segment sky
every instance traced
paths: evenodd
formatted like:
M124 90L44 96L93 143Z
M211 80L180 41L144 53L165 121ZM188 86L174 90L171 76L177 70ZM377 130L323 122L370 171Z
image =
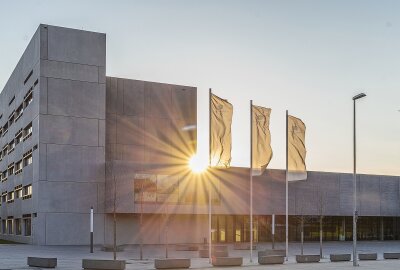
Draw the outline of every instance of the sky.
M234 108L232 131L232 166L249 167L250 143L249 100L257 105L272 108L270 129L272 138L273 157L268 168L281 169L285 167L285 111L303 120L306 125L307 169L314 171L353 172L353 96L361 92L367 93L367 97L357 101L357 171L361 173L392 175L400 175L400 1L375 0L317 1L304 0L254 1L250 0L236 1L153 1L149 0L141 1L38 1L2 1L0 3L0 90L4 86L35 31L40 23L107 33L107 76L112 76L151 81L196 86L198 91L198 155L206 160L208 152L208 89L212 88L215 94L230 101Z

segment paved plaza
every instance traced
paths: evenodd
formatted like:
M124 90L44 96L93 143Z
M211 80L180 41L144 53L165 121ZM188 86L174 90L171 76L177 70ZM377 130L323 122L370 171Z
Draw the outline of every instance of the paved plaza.
M105 252L100 250L100 247L96 247L95 252L90 255L88 246L38 246L18 244L5 244L0 246L0 270L7 269L30 269L26 264L26 257L31 256L54 257L58 257L58 265L57 269L69 270L76 269L81 269L81 260L85 258L112 259L112 252ZM329 253L352 253L352 242L328 242L324 244L324 258L320 263L312 264L299 264L295 262L295 255L300 253L300 243L290 243L290 260L283 265L261 266L257 264L257 249L253 255L253 264L249 259L249 251L245 251L233 250L233 246L229 245L229 256L243 256L244 260L243 267L232 267L232 269L266 269L264 268L279 269L352 269L352 262L336 263L329 262ZM378 261L360 261L360 269L399 269L400 265L400 260L383 260L383 252L400 252L400 241L388 241L384 242L375 241L371 242L359 242L359 252L378 252ZM117 258L127 260L127 269L153 269L154 265L154 258L161 258L165 257L165 246L158 246L153 245L144 247L144 260L139 260L139 246L126 246L123 252L118 252ZM170 245L168 251L169 257L182 258L192 258L191 263L191 268L196 269L217 269L219 268L209 266L208 259L198 258L198 252L192 251L175 251L174 245ZM305 243L305 254L319 254L319 242ZM258 250L271 248L271 245L267 243L257 245ZM284 248L284 243L277 243L276 248Z

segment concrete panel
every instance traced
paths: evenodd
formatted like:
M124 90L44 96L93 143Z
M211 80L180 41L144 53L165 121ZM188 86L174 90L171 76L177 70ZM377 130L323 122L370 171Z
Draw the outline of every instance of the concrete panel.
M48 26L48 59L58 61L101 66L105 67L106 59L106 35L101 33L97 33L79 30L52 26Z
M146 162L157 164L167 164L171 163L173 158L177 153L172 151L170 141L171 128L171 124L168 120L160 118L154 118L146 117L145 120L145 130Z
M54 78L74 80L80 81L93 82L98 82L98 66L93 66L61 62L45 60L41 60L41 76Z
M48 59L48 29L47 25L41 25L39 26L40 30L40 58L43 59Z
M35 64L39 61L40 57L40 28L38 28L29 43L21 59L22 61L22 74L26 77L33 68ZM22 83L24 80L23 78Z
M360 175L360 190L358 198L360 204L359 211L359 215L372 216L380 216L380 186L379 177L378 179L374 176Z
M58 115L93 118L105 119L105 85L101 84L67 80L48 78L48 114Z
M97 81L101 84L106 84L106 68L103 66L99 66L98 69L99 75L98 75L99 77L99 81Z
M197 106L196 89L191 87L176 86L172 86L172 92L171 90L172 98L172 112L174 118L183 119L188 123L194 125L197 121Z
M94 181L99 182L104 182L104 149L100 147L93 147L77 146L63 145L47 144L47 181L73 181L77 182L82 181L90 182Z
M95 212L98 212L97 205L98 196L97 195L97 183L91 183L83 182L79 183L75 182L62 182L40 181L39 184L40 193L45 194L39 202L39 212L55 212L76 213L89 212L91 206L93 206Z
M40 142L45 143L66 144L79 145L94 146L98 146L98 119L79 118L62 116L46 115L42 115L40 120L40 131L41 129L40 138Z
M39 82L40 91L39 95L40 99L40 106L39 112L42 114L47 114L48 110L48 105L47 107L48 99L48 90L47 92L48 86L48 82L46 77L40 77Z
M47 155L47 144L42 144L42 142L39 146L38 150L39 152L39 180L43 180L47 179L47 167L46 169L47 161L46 163Z
M117 96L116 113L119 114L123 114L124 92L124 79L117 79L116 85L117 87Z
M46 213L38 213L37 217L33 217L32 220L32 234L35 236L30 239L32 239L32 243L36 245L46 245Z
M399 207L400 203L399 198L399 180L394 177L390 177L380 176L380 216L395 216L399 215Z
M145 135L144 118L142 117L127 116L117 115L117 144L127 144L144 145Z
M172 108L171 89L171 85L149 82L145 82L144 86L145 88L145 113L146 117L170 118L173 118Z
M340 215L340 181L338 175L333 173L314 173L319 176L316 179L318 187L317 192L314 199L315 199L317 206L317 210L318 210L316 214L322 213L322 215L327 215L329 212L329 215Z
M340 212L344 215L352 215L353 211L353 180L352 175L348 174L340 174Z
M116 124L117 115L115 114L108 114L107 112L106 121L106 144L114 144L116 143L117 131L117 122Z
M144 81L128 80L123 80L124 86L124 90L123 95L124 93L123 102L123 112L125 115L140 116L144 116L144 104L145 106L144 97Z
M110 114L114 114L118 111L116 111L117 103L117 78L107 77L106 78L106 112Z
M99 139L99 146L105 147L106 133L106 121L104 120L99 120L99 129L98 133Z
M174 239L173 243L203 243L203 239L207 236L207 215L190 215L172 216L168 219L168 231L166 231L165 228L166 218L159 215L144 215L142 233L146 243L153 244L164 244L166 239L165 234L168 232L168 240ZM138 216L128 215L117 215L117 231L125 231L124 235L117 235L117 243L118 245L139 243L139 236L140 230ZM108 214L106 217L106 231L112 231L112 215ZM112 244L112 234L106 234L106 244Z
M89 245L90 241L90 227L89 208L83 213L47 213L46 224L42 226L46 229L46 245ZM94 243L101 246L104 242L104 214L94 214ZM75 237L71 237L72 234Z

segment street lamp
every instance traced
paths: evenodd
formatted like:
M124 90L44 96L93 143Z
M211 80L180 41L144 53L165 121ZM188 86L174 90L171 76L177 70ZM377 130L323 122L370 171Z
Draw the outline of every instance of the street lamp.
M357 189L356 178L356 100L357 100L367 96L365 95L367 94L361 93L352 98L353 100L353 211L353 262L353 266L358 266L357 259L357 220L358 216L357 209L357 192L356 187Z

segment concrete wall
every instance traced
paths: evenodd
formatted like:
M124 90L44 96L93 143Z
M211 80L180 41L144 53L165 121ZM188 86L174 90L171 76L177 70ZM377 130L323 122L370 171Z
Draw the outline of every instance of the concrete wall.
M105 154L104 148L105 144L104 132L105 120L105 95L106 38L105 34L41 25L41 50L40 73L41 88L40 103L40 162L41 166L38 193L39 198L37 224L35 232L36 244L54 245L76 245L89 243L89 216L90 206L94 207L96 226L95 235L96 243L102 244L104 240L104 200L105 178L104 168Z
M196 96L196 88L192 87L134 80L107 77L106 120L106 160L113 163L115 167L107 166L106 198L107 205L106 212L112 212L114 186L113 175L116 176L118 194L117 211L121 213L133 213L134 202L133 197L133 181L135 174L152 170L164 169L168 171L180 171L183 167L187 169L187 162L195 152L196 148L197 101Z
M142 231L140 231L140 215L117 214L117 245L134 244L140 244L140 235L141 235L145 244L165 244L166 242L171 243L202 243L208 234L208 215L169 215L171 216L148 214L143 216L143 222ZM107 215L106 222L106 231L111 233L106 233L106 245L112 245L113 241L113 219L112 215Z
M10 125L7 132L0 137L0 146L1 150L14 139L17 132L25 127L32 122L33 128L32 136L26 140L16 145L14 151L4 156L0 161L0 171L3 172L9 165L22 159L24 154L39 144L39 118L40 82L35 85L35 81L40 77L40 29L38 29L32 38L1 93L0 94L0 115L2 115L0 122L0 127L3 127L8 120L10 114L18 108L23 102L25 96L31 88L33 92L33 101L25 108L21 117ZM2 203L0 210L0 217L3 221L9 217L13 219L20 219L25 214L30 214L37 211L38 201L37 190L38 192L39 166L39 150L33 150L33 163L23 168L22 172L18 174L8 176L7 181L0 183L0 193L13 191L16 186L20 185L24 186L32 184L35 195L30 199L23 200L20 198L15 198L13 203ZM31 237L25 237L22 230L22 235L18 236L12 235L0 234L0 238L14 240L27 243L31 242ZM10 102L14 97L14 102ZM28 79L29 73L31 75Z
M351 174L320 172L308 172L308 179L304 181L289 182L289 215L295 215L351 216L353 207L353 179ZM204 179L195 178L191 179L189 175L185 175L186 171L181 172L178 190L179 198L184 198L186 193L196 190L200 197L207 198L207 192L210 180L213 192L219 193L219 199L213 204L213 210L215 214L238 215L249 214L249 202L250 198L248 169L242 168L229 168L231 169L214 170L204 175ZM400 177L396 176L358 175L358 208L360 216L398 216L400 212L399 189ZM253 178L253 185L254 215L285 215L285 170L267 170L264 175ZM134 198L133 189L133 174L131 178L121 182L122 187L118 187L118 194L122 195L121 203L117 205L117 213L139 213L141 209L140 204L126 203L122 202ZM207 214L208 209L206 203L196 204L180 201L171 205L168 209L169 213L188 214ZM165 204L152 202L143 204L144 213L163 213ZM167 174L162 169L154 174Z

